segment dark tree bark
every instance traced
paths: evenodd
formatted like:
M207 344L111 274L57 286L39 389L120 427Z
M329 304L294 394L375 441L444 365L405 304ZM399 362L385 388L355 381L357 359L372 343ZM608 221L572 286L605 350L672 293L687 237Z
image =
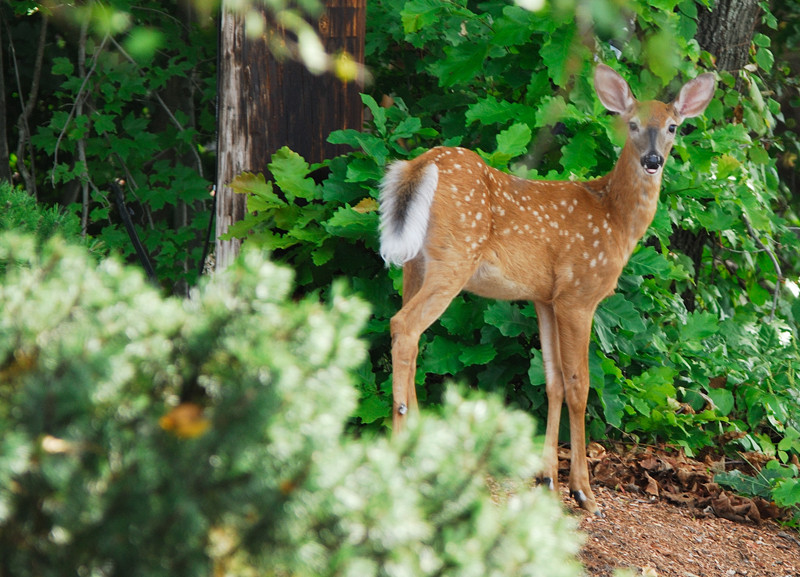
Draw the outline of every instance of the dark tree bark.
M330 75L314 76L297 63L278 61L269 54L266 37L249 38L245 35L243 18L225 10L223 5L220 40L218 127L217 222L216 269L222 269L232 262L240 248L240 240L223 241L219 238L234 223L242 219L245 213L245 198L236 194L226 185L242 172L265 172L272 154L286 144L311 162L318 162L342 151L325 142L329 133L338 128L361 128L363 110L357 86L344 84ZM366 0L327 0L325 14L317 23L317 30L329 54L345 48L358 62L363 62ZM266 25L267 16L262 14Z
M5 78L3 47L3 28L5 24L2 20L2 13L0 13L0 181L6 181L11 182L10 153L8 145L7 116Z
M741 69L749 62L749 51L761 11L757 0L716 0L711 11L700 9L698 17L698 27L695 38L703 49L715 56L717 68L721 70L734 71ZM672 246L689 257L693 261L696 278L701 266L705 247L711 238L703 228L697 232L680 229L676 227L670 240ZM693 311L696 305L694 291L688 290L681 295L687 310Z
M698 17L698 28L695 37L701 48L716 56L716 64L718 69L731 71L740 69L749 62L749 51L761 11L758 0L716 0L711 11L700 9Z

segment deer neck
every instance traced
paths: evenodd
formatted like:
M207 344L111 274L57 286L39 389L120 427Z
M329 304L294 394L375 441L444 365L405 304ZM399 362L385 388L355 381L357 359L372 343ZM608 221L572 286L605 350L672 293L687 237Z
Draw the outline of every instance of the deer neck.
M625 254L629 256L638 242L644 235L653 220L657 207L661 184L663 168L653 175L647 174L642 168L639 154L627 142L613 170L600 180L604 181L602 189L602 202L615 225L619 244Z

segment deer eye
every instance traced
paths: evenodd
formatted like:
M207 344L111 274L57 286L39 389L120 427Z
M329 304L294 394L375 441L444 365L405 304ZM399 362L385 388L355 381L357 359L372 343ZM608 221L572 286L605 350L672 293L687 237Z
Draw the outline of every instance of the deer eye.
M668 127L668 129L669 133L674 134L675 134L677 129L677 125L675 124L670 124Z
M637 123L635 122L629 122L629 128L631 132L635 132L638 131L639 128Z

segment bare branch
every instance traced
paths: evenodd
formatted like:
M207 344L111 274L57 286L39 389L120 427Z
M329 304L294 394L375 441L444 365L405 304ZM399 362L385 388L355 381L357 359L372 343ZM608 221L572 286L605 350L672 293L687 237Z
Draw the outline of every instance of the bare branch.
M96 68L99 55L103 50L110 35L106 35L96 50L92 58L92 66L84 77L81 85L76 96L76 99L71 108L64 126L57 139L54 154L53 167L54 165L53 178L55 174L55 168L58 163L58 153L62 139L66 133L67 128L75 115L79 103L85 98L84 91L89 79L93 75ZM81 38L84 34L82 25ZM85 41L82 41L84 46L85 51ZM83 25L88 27L88 24Z
M18 127L19 137L17 149L17 167L25 182L27 191L36 198L37 196L35 161L32 145L30 141L31 134L29 119L37 102L39 85L41 77L45 44L49 19L46 14L42 14L42 23L33 72L31 85L26 102L23 96L23 91L19 74L19 66L17 61L15 49L10 31L8 31L9 43L14 64L15 75L22 111L18 120ZM29 173L24 162L24 154L26 146L29 150L31 171Z

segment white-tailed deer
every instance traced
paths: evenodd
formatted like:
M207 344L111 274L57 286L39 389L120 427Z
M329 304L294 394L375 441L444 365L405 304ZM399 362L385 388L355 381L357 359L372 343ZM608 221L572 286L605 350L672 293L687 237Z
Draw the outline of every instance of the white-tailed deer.
M403 266L403 307L391 320L393 376L393 430L401 431L409 411L417 409L415 383L419 336L443 313L453 298L463 290L494 299L533 301L537 312L546 378L548 404L543 479L553 489L557 481L557 442L562 402L568 405L572 449L569 489L583 509L599 512L590 484L585 453L585 411L589 388L588 349L594 312L600 301L614 292L621 271L655 215L663 168L682 120L702 114L715 92L715 76L705 73L684 85L674 102L637 102L625 80L608 66L600 64L594 72L596 94L608 110L619 114L628 126L628 138L613 171L601 178L586 182L525 180L489 167L476 153L460 148L435 147L413 160L393 163L387 171L381 186L381 255L387 263Z

